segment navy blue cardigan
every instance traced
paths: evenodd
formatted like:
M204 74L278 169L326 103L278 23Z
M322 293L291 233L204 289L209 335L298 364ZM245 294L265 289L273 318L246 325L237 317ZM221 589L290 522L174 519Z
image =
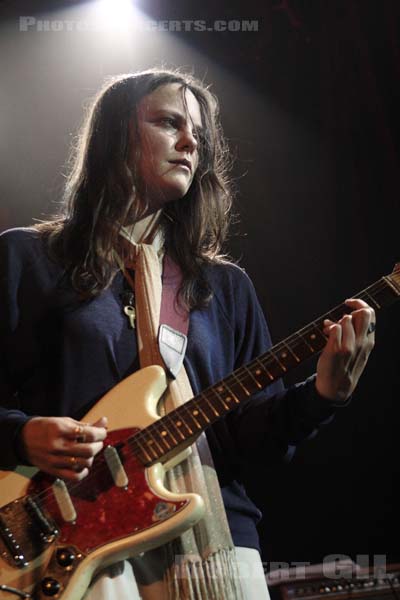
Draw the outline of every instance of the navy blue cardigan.
M0 235L0 392L1 396L0 421L0 469L12 469L17 465L16 442L19 431L30 415L67 415L80 419L95 402L119 381L139 368L135 337L122 310L121 295L124 283L122 273L117 274L110 288L92 301L80 302L65 278L62 268L47 257L41 236L33 229L13 229ZM285 391L281 382L277 382L244 403L208 429L207 435L218 475L233 539L236 545L258 548L256 524L262 515L245 493L245 482L254 475L260 464L265 472L267 465L289 458L298 442L314 434L318 426L330 419L334 411L333 404L319 397L315 390L314 381L310 380ZM205 274L214 293L208 308L191 312L185 365L194 393L198 392L228 375L235 369L267 350L271 345L269 333L252 284L244 272L234 265L215 265L206 269Z

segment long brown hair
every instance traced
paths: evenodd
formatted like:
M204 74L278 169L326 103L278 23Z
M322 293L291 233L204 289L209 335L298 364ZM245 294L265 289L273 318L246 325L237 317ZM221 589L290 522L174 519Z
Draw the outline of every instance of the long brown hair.
M65 266L73 286L83 299L93 297L109 286L118 269L113 250L118 244L119 231L129 217L139 218L146 207L135 205L135 197L140 197L140 182L134 168L128 168L128 157L132 150L129 146L129 130L131 121L138 132L136 106L141 99L163 85L180 82L183 90L189 89L199 102L204 133L199 141L199 165L190 188L185 197L165 205L162 218L165 238L166 250L181 267L183 278L181 297L188 308L198 307L207 303L210 293L202 273L204 264L221 260L222 247L227 235L232 197L228 180L229 156L218 119L218 102L207 88L191 76L177 71L152 70L114 77L98 93L89 111L70 159L71 170L65 188L62 214L36 227L46 236L50 253ZM133 149L136 156L140 155L140 139L138 146Z

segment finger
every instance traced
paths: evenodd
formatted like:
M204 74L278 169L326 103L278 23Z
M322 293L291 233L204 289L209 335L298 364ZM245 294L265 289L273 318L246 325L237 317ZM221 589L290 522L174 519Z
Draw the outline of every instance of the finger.
M366 336L373 334L373 331L369 331L369 328L372 322L375 326L375 315L374 310L368 307L356 310L352 313L355 332L358 339L362 344L365 340Z
M345 304L351 308L355 309L362 308L370 308L370 306L364 301L358 298L351 298L345 300Z
M59 478L78 481L87 476L89 472L89 468L86 464L86 459L82 459L85 461L81 463L82 460L72 456L63 458L52 456L46 456L44 460L38 462L36 466L40 469L51 475Z
M102 450L103 446L103 442L101 440L100 442L88 443L77 443L72 446L73 450L72 455L79 457L90 458L96 455Z
M77 482L83 480L89 473L89 469L85 468L80 471L78 471L66 468L59 469L55 468L53 469L47 469L47 472L56 477L65 480L73 481Z
M58 449L53 450L53 454L59 456L74 456L82 458L90 458L95 456L101 451L103 447L103 441L89 443L89 442L82 443L70 440L66 440Z
M331 327L336 324L335 322L329 319L324 319L323 324L323 329L322 331L325 336L329 336L329 332Z
M341 344L342 336L342 328L340 324L331 322L324 330L324 334L328 336L328 339L325 350L328 352L335 353Z
M82 471L85 468L89 469L93 463L93 457L86 458L74 455L59 455L54 457L51 462L51 467L58 469L66 469L78 472Z
M98 427L105 428L107 429L108 425L108 418L105 416L103 416L94 423L90 424L94 427Z
M353 319L352 315L345 315L340 319L339 323L342 329L342 336L340 349L340 353L345 356L350 356L354 353L355 349L355 343L356 339L355 332L353 325Z
M374 309L364 301L360 299L349 299L344 302L357 313L359 309L360 310L364 309L369 312L370 319L369 323L375 323L376 321L376 315Z
M353 321L353 325L358 343L359 342L363 344L365 336L372 336L372 343L374 339L373 333L376 321L375 311L362 300L354 299L345 302L353 305L354 310L351 314ZM326 336L330 327L334 322L326 318L323 323L324 327L323 332ZM372 330L369 329L372 324Z
M89 470L87 469L83 469L82 471L78 472L71 470L62 470L58 476L59 477L68 480L72 482L77 482L83 480L89 474Z
M88 443L100 441L104 440L107 435L107 431L105 425L99 426L96 424L92 425L87 423L83 423L71 420L71 423L69 428L65 435L65 437L71 440L77 441L81 443ZM103 422L104 416L98 422Z

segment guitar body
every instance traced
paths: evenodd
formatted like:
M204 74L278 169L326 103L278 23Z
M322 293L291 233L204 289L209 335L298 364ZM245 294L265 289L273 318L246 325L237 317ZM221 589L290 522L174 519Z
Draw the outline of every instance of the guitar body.
M0 471L0 517L3 530L0 540L0 583L3 587L0 598L15 599L16 595L5 589L4 585L31 594L38 600L50 597L65 600L81 600L94 573L105 566L161 545L178 536L201 519L204 512L203 500L196 494L173 494L163 486L165 469L187 457L187 451L178 455L166 466L159 462L146 469L130 449L129 441L160 418L155 408L166 387L165 372L159 367L148 367L126 378L101 399L84 418L84 422L94 422L103 415L108 417L109 433L101 453L97 455L88 476L78 484L68 483L68 494L57 501L54 492L54 479L32 468L21 468L14 472ZM117 449L126 481L117 485L105 458L105 449L108 445ZM41 512L47 517L39 536L37 524L26 507L26 496L40 500ZM26 565L16 564L12 550L4 541L4 528L8 524Z

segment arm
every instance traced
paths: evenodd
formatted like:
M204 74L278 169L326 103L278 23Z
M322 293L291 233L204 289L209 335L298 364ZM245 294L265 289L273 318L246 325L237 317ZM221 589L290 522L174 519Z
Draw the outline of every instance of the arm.
M360 300L352 300L347 302L354 312L340 320L337 325L327 321L325 333L328 337L328 342L318 362L317 375L310 378L305 382L284 390L282 382L278 382L253 397L233 415L231 429L240 456L246 461L275 462L283 457L287 459L292 456L296 445L303 440L315 435L320 427L331 421L336 410L343 406L356 386L374 342L374 335L367 335L368 326L374 318L373 310ZM237 327L241 333L236 337L240 342L238 349L238 366L245 364L271 347L270 335L251 283L244 292L238 294L237 301L241 307L242 320L238 321Z
M42 417L34 416L40 409L37 404L37 397L31 393L33 374L46 372L41 363L41 350L37 331L44 331L41 322L47 318L43 290L46 284L46 263L41 244L33 232L14 230L0 236L0 302L2 318L0 325L0 391L1 397L0 416L0 468L11 469L22 463L33 465L55 476L70 479L81 479L86 475L95 455L102 447L102 441L106 435L106 420L101 420L93 425L86 424L81 435L81 423L69 417ZM20 409L21 394L25 396L25 405L29 407L30 415ZM57 411L56 405L49 410ZM39 401L42 408L46 403Z

